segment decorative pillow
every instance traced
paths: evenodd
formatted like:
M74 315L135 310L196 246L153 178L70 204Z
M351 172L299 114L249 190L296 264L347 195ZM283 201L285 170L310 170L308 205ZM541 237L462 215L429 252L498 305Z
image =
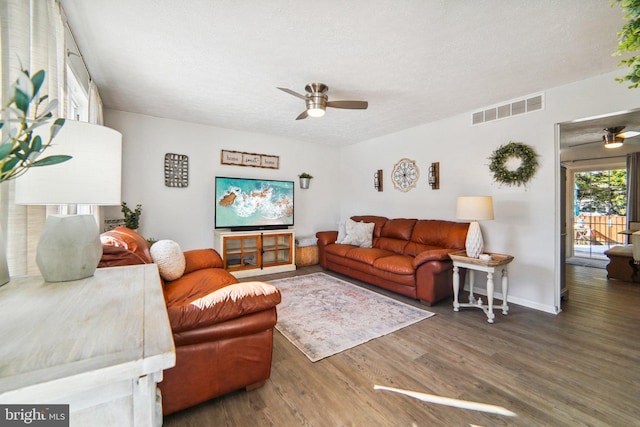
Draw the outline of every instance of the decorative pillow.
M346 223L346 236L342 243L356 245L365 248L372 248L372 239L375 223L356 222L350 219Z
M342 244L346 236L346 229L345 222L339 222L338 225L338 235L337 239L335 243Z
M159 273L164 280L170 281L178 279L184 274L186 262L184 254L179 245L175 241L167 240L160 240L152 245L150 251L153 261L158 265Z

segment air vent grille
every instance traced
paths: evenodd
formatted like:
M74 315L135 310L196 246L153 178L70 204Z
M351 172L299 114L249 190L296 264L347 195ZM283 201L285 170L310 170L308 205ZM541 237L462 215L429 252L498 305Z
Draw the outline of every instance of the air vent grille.
M543 95L538 95L530 98L514 101L509 103L472 113L472 124L474 125L518 115L530 112L541 110L544 108Z

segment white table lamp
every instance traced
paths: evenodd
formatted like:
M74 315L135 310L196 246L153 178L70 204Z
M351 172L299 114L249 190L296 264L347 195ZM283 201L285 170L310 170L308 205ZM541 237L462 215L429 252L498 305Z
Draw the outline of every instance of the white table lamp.
M121 205L121 177L122 137L119 132L103 126L71 120L67 120L47 151L45 155L64 154L72 156L71 160L60 164L33 168L16 182L15 203L29 205ZM77 280L93 275L102 255L102 248L99 237L99 229L92 215L72 215L64 216L52 215L47 218L37 249L36 262L45 280L49 282L57 282ZM38 130L44 140L48 140L48 126L41 126Z
M462 220L467 220L471 221L468 231L465 245L467 256L473 258L478 258L483 251L484 244L482 235L478 220L493 220L494 216L493 205L491 196L466 196L464 197L458 197L457 202L456 218Z

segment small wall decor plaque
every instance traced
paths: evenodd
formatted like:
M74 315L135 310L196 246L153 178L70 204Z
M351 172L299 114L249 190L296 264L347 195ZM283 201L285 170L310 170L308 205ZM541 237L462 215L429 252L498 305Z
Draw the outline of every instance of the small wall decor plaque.
M189 156L171 153L166 153L165 156L164 166L165 174L165 186L169 187L184 188L188 186L188 157Z
M227 150L221 150L221 164L229 165L244 166L259 167L264 168L279 169L279 156L253 153L240 152Z

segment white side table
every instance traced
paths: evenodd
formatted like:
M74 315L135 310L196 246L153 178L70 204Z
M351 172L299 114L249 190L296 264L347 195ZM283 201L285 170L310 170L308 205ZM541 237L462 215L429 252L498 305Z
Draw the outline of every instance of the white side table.
M16 277L0 288L0 359L0 402L4 404L69 404L70 427L95 426L151 427L162 425L162 414L156 384L162 380L163 371L175 365L175 349L157 265L148 264L123 267L98 268L93 276L75 281L52 283L45 282L40 276Z
M465 250L448 254L453 262L453 281L454 301L453 303L454 311L458 312L460 307L474 307L482 309L488 317L488 323L494 323L495 315L493 311L494 280L493 277L495 272L498 271L502 273L502 286L503 302L501 306L503 315L508 315L508 309L507 301L508 291L508 265L514 258L510 255L491 253L491 260L484 260L467 257ZM487 272L487 305L484 305L481 298L475 299L473 292L474 280L474 270ZM468 269L469 275L470 290L469 299L469 303L459 303L458 299L460 283L459 272L460 267Z

